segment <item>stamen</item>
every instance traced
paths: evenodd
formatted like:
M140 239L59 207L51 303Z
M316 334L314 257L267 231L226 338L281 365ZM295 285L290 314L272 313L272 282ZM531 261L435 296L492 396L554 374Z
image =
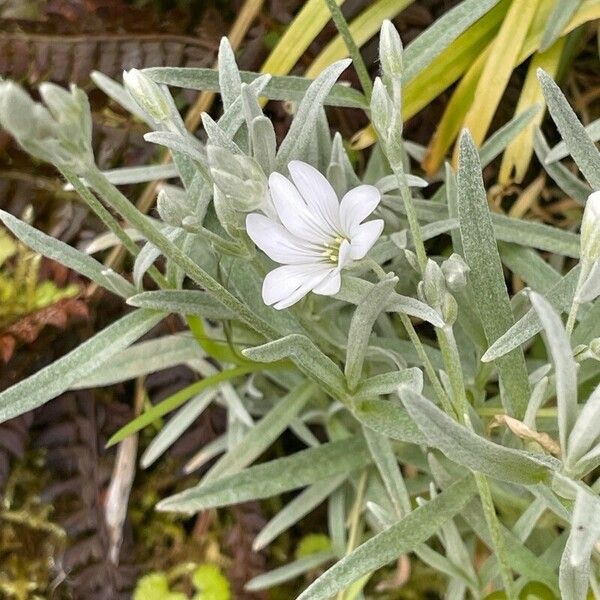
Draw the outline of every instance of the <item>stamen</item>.
M324 244L325 249L322 255L328 259L331 263L337 264L339 259L339 250L341 245L345 238L338 235L330 242Z

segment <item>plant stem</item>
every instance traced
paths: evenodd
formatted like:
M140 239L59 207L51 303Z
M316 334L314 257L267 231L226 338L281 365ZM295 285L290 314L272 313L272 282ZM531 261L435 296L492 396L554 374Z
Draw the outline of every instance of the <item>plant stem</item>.
M482 503L483 510L490 533L504 588L505 593L508 600L517 600L517 596L515 592L512 571L508 562L505 541L495 509L489 485L486 477L479 473L474 473L476 483Z
M423 345L409 317L403 313L399 313L401 321L424 367L431 384L441 405L445 412L451 415L456 416L454 409L441 383L429 358L426 353Z
M468 403L465 391L464 381L458 349L451 325L436 330L441 352L451 384L453 396L454 406L459 422L464 423L464 416L468 409Z
M346 20L336 0L325 0L335 25L347 48L349 55L352 59L356 72L362 88L368 102L371 97L373 85L366 66L359 49L353 37Z
M422 234L420 225L418 220L411 193L407 183L403 166L399 160L392 163L392 169L396 177L402 200L404 204L410 230L412 235L418 262L421 272L424 272L427 262L427 257Z

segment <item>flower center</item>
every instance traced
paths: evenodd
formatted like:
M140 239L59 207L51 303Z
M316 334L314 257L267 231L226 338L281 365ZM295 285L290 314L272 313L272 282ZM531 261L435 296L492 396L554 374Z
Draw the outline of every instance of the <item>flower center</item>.
M324 245L325 249L323 253L327 260L337 265L339 258L339 253L340 247L342 243L346 238L338 235L330 242Z

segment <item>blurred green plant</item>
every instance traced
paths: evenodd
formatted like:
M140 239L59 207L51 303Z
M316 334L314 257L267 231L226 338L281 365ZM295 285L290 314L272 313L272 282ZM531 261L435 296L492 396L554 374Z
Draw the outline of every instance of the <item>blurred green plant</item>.
M62 288L57 287L52 281L41 281L39 277L40 262L42 258L41 254L33 252L25 245L11 237L6 228L0 228L0 329L9 325L21 317L53 304L62 299L76 297L80 291L79 286L72 284Z

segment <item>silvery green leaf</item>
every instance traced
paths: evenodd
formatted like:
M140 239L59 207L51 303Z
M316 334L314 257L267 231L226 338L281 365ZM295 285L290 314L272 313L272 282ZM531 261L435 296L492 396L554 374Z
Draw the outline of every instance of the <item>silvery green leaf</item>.
M345 148L342 136L339 132L336 132L331 147L331 155L327 172L327 179L331 182L339 197L342 197L350 188L356 187L362 183L355 173Z
M374 463L378 470L389 496L391 502L394 507L397 518L401 518L411 512L411 501L396 457L388 437L377 432L367 427L363 427L363 432Z
M227 435L223 434L204 446L184 465L183 470L184 474L189 474L200 468L215 457L227 450Z
M595 190L600 189L600 154L558 86L547 73L539 68L538 76L550 113L559 131L571 154L585 178Z
M144 135L144 139L149 142L167 147L171 150L186 155L204 167L206 171L206 152L200 141L190 135L185 136L179 133L168 131L152 131Z
M549 152L549 147L545 138L540 130L536 129L534 136L534 149L537 157L544 167L547 173L566 194L576 200L581 204L585 204L589 195L592 191L590 186L586 182L582 181L568 169L559 163L547 163Z
M241 86L241 80L239 70L235 58L234 52L227 37L222 37L219 47L218 56L219 89L224 108L228 109L239 95Z
M549 380L547 376L545 376L537 382L534 386L523 421L526 426L536 431L536 416L539 409L543 404L546 398L546 394L549 384Z
M331 540L333 549L338 555L342 555L345 551L347 542L346 539L346 486L339 487L329 496L327 510L328 531Z
M111 357L120 352L155 326L163 317L154 311L136 310L115 322L67 354L41 370L0 393L0 423L38 407L62 393L72 385L108 361Z
M144 292L134 295L127 299L128 305L144 308L150 308L164 312L185 315L196 315L211 319L232 319L235 315L205 291L197 290L161 290Z
M542 161L544 165L548 165L569 156L569 149L564 141L557 144L551 149L547 153L544 160ZM585 131L592 141L596 142L600 140L600 119L596 119L590 123L585 127Z
M555 373L560 445L564 453L567 449L567 441L577 417L577 367L573 356L569 339L559 316L545 298L535 292L531 292L530 297L532 305L538 315L546 336L547 349L552 357Z
M301 156L307 145L312 142L320 110L326 97L341 74L350 64L351 60L342 60L334 63L328 67L311 83L298 107L296 114L285 138L279 148L276 166L280 169L284 169L293 158Z
M600 294L600 262L596 261L592 267L586 279L581 285L576 294L576 300L580 303L586 303L594 301Z
M156 67L143 70L157 82L184 88L219 92L218 75L214 69L198 68ZM292 76L269 76L268 83L260 95L272 100L291 101L298 102L303 98L312 81L302 77ZM350 107L363 109L367 107L366 99L360 92L348 86L338 84L333 86L324 99L324 105ZM250 85L262 76L252 72L240 71L242 82Z
M566 448L565 457L565 465L571 470L577 461L590 451L600 435L600 431L598 425L600 422L600 386L597 386L584 404L582 409L569 435Z
M426 443L426 439L404 408L393 400L373 399L362 400L356 403L353 414L361 423L379 433L399 441L422 445Z
M404 52L404 60L403 83L405 84L426 68L434 59L466 30L495 6L500 0L465 0L441 16L410 44L406 48Z
M202 480L203 484L234 474L249 465L265 451L283 432L315 393L315 385L305 382L277 401L276 405L242 438L238 444L229 450L209 471Z
M359 383L362 373L362 369L369 340L375 322L381 312L386 307L398 281L398 277L390 277L376 284L357 307L353 316L348 334L345 368L344 372L349 389L354 392Z
M409 297L394 293L385 309L388 312L399 312L422 319L432 324L437 327L443 326L443 321L437 312L423 302ZM340 300L359 305L374 286L372 283L355 277L346 276L342 278L342 286L339 292L334 297Z
M166 164L148 165L132 167L123 167L102 171L103 175L114 185L123 185L148 182L161 179L168 179L178 177L179 173L175 164L171 163ZM74 190L71 184L65 184L64 189L68 191ZM85 185L88 185L86 181L82 180Z
M347 401L347 395L343 375L335 363L327 356L306 336L298 334L292 334L283 338L252 348L248 348L243 351L244 355L252 360L263 362L274 362L286 358L292 358L299 369L318 383L330 394L336 399Z
M111 248L121 243L118 237L111 231L104 232L106 233L101 234L94 238L82 248L86 254L91 255ZM138 231L132 228L123 227L123 231L135 242L141 241L145 239Z
M211 403L218 393L218 389L207 390L186 403L162 428L147 447L140 461L142 468L147 468L153 464L162 454L176 442L187 429L193 425L196 419Z
M265 174L269 174L274 170L276 151L276 141L275 132L271 120L265 116L259 116L252 120L249 128L251 143L252 141L253 156L261 166Z
M243 154L241 150L232 139L232 138L225 133L218 123L217 123L206 113L202 113L202 122L211 144L225 149L235 155L239 155Z
M209 508L229 505L249 500L261 499L305 486L365 467L371 458L363 440L359 436L325 444L295 453L289 456L251 467L239 473L205 484L198 485L161 501L157 506L157 510L192 513Z
M321 172L325 172L329 164L332 151L332 146L331 133L325 109L322 106L317 120L316 129L315 144L314 144L317 154L316 161L308 164L314 164Z
M157 123L162 123L172 121L174 117L174 113L172 110L172 104L169 100L168 90L165 94L166 88L160 86L153 80L137 69L133 68L128 71L123 71L123 80L125 88L135 103Z
M147 124L154 129L156 125L147 113L145 113L131 97L125 88L119 83L99 71L92 71L90 76L95 85L100 89L109 97L143 122Z
M311 572L320 567L325 563L330 562L336 558L335 554L329 550L321 551L291 562L283 566L255 577L246 584L245 589L250 592L271 588L296 578L305 573Z
M379 47L379 59L383 75L390 80L400 80L404 71L403 64L403 49L401 40L398 32L391 21L387 19L383 21L380 32Z
M498 246L503 264L515 274L522 278L524 282L534 290L540 293L545 293L561 281L561 274L556 270L535 251L518 245L501 242Z
M173 194L164 188L159 191L156 202L156 207L160 217L167 225L174 227L181 227L186 218L191 217L193 212L187 201L187 196L184 194Z
M392 393L401 385L408 385L420 393L423 388L423 375L421 370L417 368L411 368L384 373L373 376L361 382L358 388L354 394L354 400L358 401L363 399L372 398Z
M129 296L132 290L130 282L126 280L119 274L109 268L102 269L102 274L104 278L104 282L103 287L110 291L116 295L125 298Z
M474 495L475 489L472 478L468 477L453 484L429 502L413 511L390 528L378 534L360 546L333 566L308 587L298 598L298 600L327 600L362 576L383 566L405 553L409 552L433 535L442 524L464 508Z
M91 257L60 241L39 231L5 211L0 210L0 221L19 239L32 250L56 261L86 277L101 286L114 292L117 288L127 295L135 294L135 288L126 280L115 273L108 278L104 272L106 267ZM116 285L115 278L120 278L120 285Z
M582 3L583 0L555 0L553 9L551 13L548 17L540 45L539 52L544 52L550 48L561 36L564 29L567 25Z
M597 498L583 488L579 488L577 492L571 525L571 531L561 561L559 575L559 581L561 596L564 600L584 600L587 596L591 554L600 535L600 519L598 519L598 513L600 506Z
M464 257L470 269L469 277L470 289L477 307L488 342L492 343L514 324L513 316L491 219L477 151L469 134L464 132L460 140L460 160L458 176L458 212ZM507 413L522 417L525 411L530 392L523 351L517 347L496 361L502 392L502 400Z
M527 341L541 331L542 327L539 319L534 309L531 309L490 346L482 357L482 362L489 362L501 356ZM556 284L549 289L545 294L546 299L555 310L565 311L569 309L575 294L580 268L576 266Z
M119 352L110 358L108 362L97 368L92 369L89 373L74 382L70 387L74 389L102 387L129 380L174 366L202 358L204 353L194 338L188 335L176 334L142 342Z
M328 481L315 483L304 490L282 508L263 528L255 537L252 546L255 551L262 550L278 536L285 531L294 525L310 512L327 499L331 493L345 481L347 475L340 475Z
M552 469L556 469L559 462L544 455L537 455L496 444L478 435L466 427L459 424L422 396L407 387L400 387L399 394L409 414L427 440L428 444L442 451L447 458L474 471L479 472L496 479L528 485L549 480Z
M134 284L138 292L142 289L142 281L145 274L161 254L159 250L154 245L149 242L147 242L141 249L134 262L133 275Z
M375 183L375 185L379 190L382 195L398 189L398 178L394 175L386 175ZM410 188L411 187L423 188L428 187L429 183L420 177L406 173L406 181Z

